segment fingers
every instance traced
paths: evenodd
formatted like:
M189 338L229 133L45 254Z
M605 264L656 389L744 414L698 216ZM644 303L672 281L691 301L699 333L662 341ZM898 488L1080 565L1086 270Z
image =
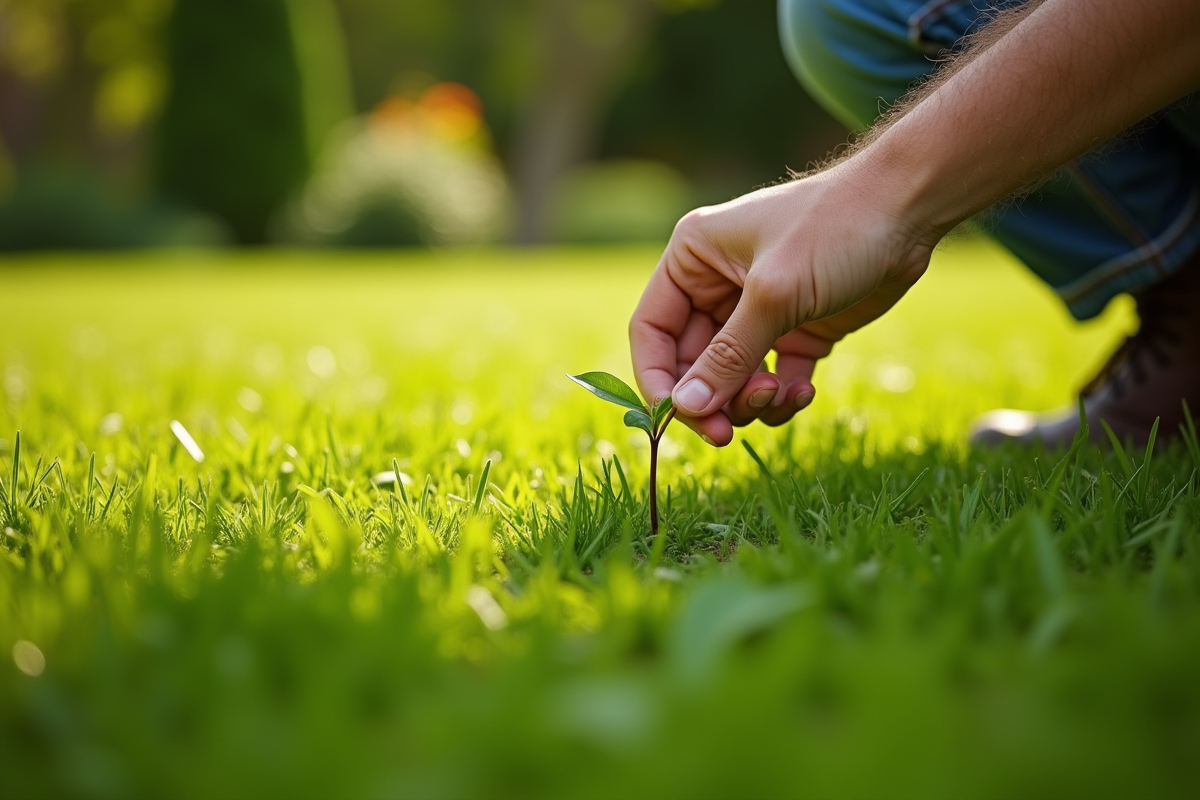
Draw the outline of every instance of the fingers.
M776 341L773 348L778 355L775 375L763 372L752 377L725 410L734 426L747 425L756 420L772 426L781 425L791 420L795 414L811 405L816 393L812 380L813 371L818 360L828 355L834 343L817 334L806 325L784 335Z
M732 440L734 428L758 420L772 426L785 424L816 396L811 379L816 360L828 354L833 343L804 326L764 345L763 341L769 334L762 314L749 313L754 304L743 299L723 326L711 313L696 310L691 297L680 288L663 268L654 273L630 324L630 341L638 383L643 395L654 402L675 390L680 413L678 420L713 445L724 446ZM723 391L713 390L698 416L681 405L679 394L694 377ZM777 375L763 371L759 352L773 347L778 352Z
M730 419L724 411L718 411L713 414L700 418L693 418L677 415L675 420L689 428L702 438L707 444L717 447L725 447L733 441L733 425Z
M751 311L753 304L744 293L742 299L725 324L713 337L711 341L680 381L673 394L675 405L681 415L693 418L703 418L713 415L733 400L756 372L776 338L769 321Z
M805 326L788 332L777 340L774 348L777 352L776 369L781 388L772 405L759 415L759 419L766 424L773 426L781 425L791 420L795 414L811 405L816 393L812 380L816 362L830 353L834 343L814 333Z
M739 427L750 424L772 409L772 405L781 387L778 377L768 372L758 372L751 377L729 404L726 413L733 425Z
M800 411L808 407L815 397L816 391L810 381L795 381L786 385L776 396L776 403L764 410L758 418L762 422L770 426L778 426L787 423Z
M678 342L691 318L692 306L690 299L674 282L661 265L653 274L631 319L629 330L631 352L636 381L644 397L654 402L671 394L677 382Z
M661 264L650 281L631 320L629 331L631 351L636 380L643 396L653 402L670 395L678 382L678 376L689 367L712 339L718 325L710 315L696 311L689 296L676 284ZM733 425L724 413L717 411L707 416L677 419L714 446L726 446L733 438Z
M677 342L677 360L675 374L677 378L688 371L712 340L720 326L710 315L698 312L693 312Z

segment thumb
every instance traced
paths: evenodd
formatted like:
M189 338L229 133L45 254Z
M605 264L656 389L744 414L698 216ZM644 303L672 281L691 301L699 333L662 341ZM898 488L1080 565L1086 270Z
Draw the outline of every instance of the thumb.
M750 311L751 306L744 295L732 315L673 390L673 402L680 412L689 417L703 417L713 413L725 406L758 370L776 338L767 321L766 315L759 315Z

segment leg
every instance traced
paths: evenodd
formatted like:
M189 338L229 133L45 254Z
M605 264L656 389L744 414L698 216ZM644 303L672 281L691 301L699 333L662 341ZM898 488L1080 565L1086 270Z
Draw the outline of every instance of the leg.
M1095 316L1116 293L1134 292L1144 322L1143 331L1122 349L1120 363L1111 363L1085 394L1090 416L1107 420L1122 435L1137 439L1147 434L1154 417L1161 416L1164 435L1176 431L1182 399L1200 404L1200 322L1196 311L1170 312L1171 299L1189 296L1188 308L1200 308L1200 280L1190 280L1200 265L1200 98L1193 103L1155 120L1060 171L1031 196L993 210L987 220L989 231L1056 291L1079 320ZM936 67L935 55L957 49L963 37L991 19L968 0L779 0L780 35L790 64L808 91L851 128L862 129ZM1013 435L1055 443L1073 436L1075 424L1070 416L1050 427L1025 415L1019 419L1009 412L1003 432L990 422L979 438L992 440ZM1115 380L1120 398L1102 389ZM1104 435L1094 418L1093 434Z

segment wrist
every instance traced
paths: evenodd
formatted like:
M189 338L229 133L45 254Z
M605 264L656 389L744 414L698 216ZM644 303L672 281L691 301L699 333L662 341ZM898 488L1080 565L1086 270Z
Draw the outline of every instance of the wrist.
M835 226L848 228L844 234L852 237L889 276L923 271L935 246L958 222L937 225L934 204L927 201L930 195L925 189L926 178L882 150L865 149L823 171L803 180L810 192L815 183L821 195L816 204L842 218Z
M947 180L948 169L935 149L925 146L925 137L909 135L906 129L908 120L900 119L870 144L836 167L845 170L850 181L860 187L893 222L903 239L911 246L932 248L956 226L983 208L976 208L965 191L965 180Z

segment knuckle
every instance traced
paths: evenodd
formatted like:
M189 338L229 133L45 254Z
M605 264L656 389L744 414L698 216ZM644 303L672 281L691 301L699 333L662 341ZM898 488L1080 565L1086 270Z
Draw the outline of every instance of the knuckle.
M681 217L676 224L674 230L676 234L681 234L685 235L695 230L700 227L704 216L704 211L701 207L688 212Z
M672 243L682 246L693 246L704 240L707 231L710 226L710 220L712 209L708 207L700 207L692 210L683 215L675 224L671 238Z
M784 302L787 289L786 285L779 275L773 270L758 267L749 271L744 279L743 294L757 306L763 308L770 308L780 305Z
M744 345L726 334L718 333L712 342L707 352L708 365L711 372L718 380L726 381L743 376L753 371L758 362Z

